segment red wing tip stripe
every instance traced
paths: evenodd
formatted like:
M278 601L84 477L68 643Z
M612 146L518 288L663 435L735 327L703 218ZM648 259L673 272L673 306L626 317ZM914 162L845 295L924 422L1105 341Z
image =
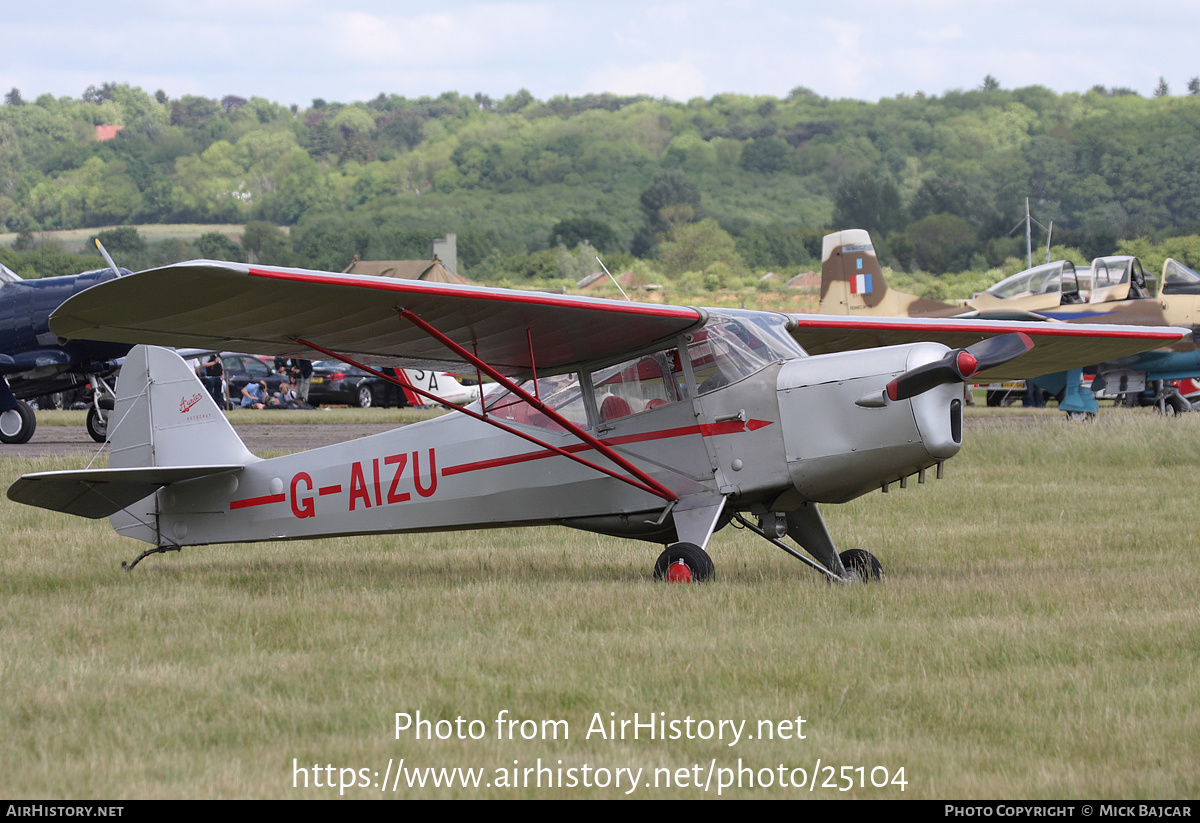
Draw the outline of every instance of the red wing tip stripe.
M1123 328L1108 330L1105 324L1093 323L1084 328L1074 324L1038 323L1030 321L1014 321L1014 324L998 325L984 321L965 319L953 324L922 322L907 322L891 320L876 322L868 318L853 319L829 318L816 316L790 315L800 328L831 327L854 331L867 331L880 330L887 331L971 333L1002 333L1019 332L1032 336L1080 336L1094 338L1135 338L1176 340L1182 337L1185 330L1177 330L1172 327L1146 327L1139 329ZM1013 327L1015 323L1028 324L1030 329ZM1105 329L1102 335L1097 329Z
M275 494L233 501L230 502L229 506L231 510L263 505L280 502L284 502L286 498L283 493Z
M526 304L535 304L569 308L684 319L699 321L702 315L698 310L684 307L610 301L584 297L559 297L514 290L511 294L498 290L464 286L453 288L429 284L423 281L398 281L387 278L369 278L365 276L337 275L316 272L280 271L249 267L249 274L256 277L366 288L412 294L423 294Z

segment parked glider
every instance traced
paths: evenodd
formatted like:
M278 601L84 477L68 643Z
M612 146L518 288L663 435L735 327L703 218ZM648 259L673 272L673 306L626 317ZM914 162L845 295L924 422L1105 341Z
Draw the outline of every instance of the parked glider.
M1164 267L1162 293L1158 294L1158 280L1145 273L1138 258L1126 255L1096 258L1089 267L1077 268L1069 261L1055 261L1012 275L966 302L956 305L902 293L888 286L866 230L845 230L824 237L820 312L839 315L976 319L1182 327L1194 332L1200 319L1200 278L1190 281L1187 268L1170 259ZM1085 364L1098 375L1090 391L1081 387L1082 372L1031 375L1037 385L1061 397L1060 408L1070 413L1094 413L1098 407L1092 392L1108 387L1111 392L1138 394L1150 383L1160 384L1159 401L1162 410L1183 411L1189 407L1179 394L1162 382L1200 374L1200 352L1191 338L1163 348L1114 360L1098 360Z
M36 428L36 418L26 399L68 390L93 382L96 400L87 415L87 430L99 442L104 442L105 406L111 408L112 390L109 380L117 368L115 360L128 352L129 344L117 345L76 338L65 339L49 331L48 320L53 310L69 297L99 283L112 280L130 271L111 266L107 269L89 271L76 275L26 280L0 265L0 443L15 444L28 442Z
M1178 329L940 320L828 317L631 303L578 297L199 261L147 271L90 289L59 308L50 323L59 335L304 356L314 351L363 367L418 368L487 374L503 387L455 413L334 446L265 460L250 454L190 370L173 352L147 345L132 349L119 379L108 469L25 474L7 490L12 500L91 518L109 517L117 532L152 544L141 556L201 544L549 524L667 544L654 568L657 577L703 580L714 574L707 548L714 532L733 519L837 580L879 574L878 560L858 548L839 554L817 509L938 470L962 445L962 381L1022 377L1164 345L1188 334ZM781 540L787 535L816 559L815 563Z

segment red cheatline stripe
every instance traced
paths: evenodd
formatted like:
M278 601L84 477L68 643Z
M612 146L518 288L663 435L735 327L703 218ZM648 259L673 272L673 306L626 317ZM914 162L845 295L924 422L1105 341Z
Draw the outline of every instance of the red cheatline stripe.
M283 502L286 498L282 492L277 494L239 500L231 501L229 505L231 510L279 502Z
M605 445L614 446L699 434L706 436L714 436L756 430L772 423L754 419L745 424L737 420L711 424L689 426L612 438L606 438L602 441ZM555 452L544 450L458 465L442 469L441 474L445 476L516 464L553 457ZM563 447L565 451L575 454L592 449L586 443Z
M509 292L473 288L468 286L451 287L430 284L423 281L398 281L381 278L366 278L349 275L334 275L312 272L278 271L249 267L248 273L252 276L274 279L367 288L413 294L424 294L530 305L540 305L637 315L688 319L697 321L702 317L698 310L682 307L598 300L594 298L567 298L515 291Z

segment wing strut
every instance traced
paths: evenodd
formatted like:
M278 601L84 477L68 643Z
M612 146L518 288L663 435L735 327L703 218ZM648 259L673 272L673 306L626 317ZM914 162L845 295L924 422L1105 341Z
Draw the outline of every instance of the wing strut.
M679 496L621 456L613 449L545 405L539 398L529 394L518 385L490 367L476 356L408 309L399 306L397 314L411 322L431 337L468 362L473 364L522 399L628 472L641 482L632 485L644 484L657 496L668 501L677 500ZM530 337L531 356L532 358L532 342ZM629 478L621 478L629 482L633 481Z
M510 381L492 370L471 354L463 354L477 369L481 369L526 401L564 426L568 431L595 448L614 462L626 469L638 479L631 478L587 460L567 450L539 439L486 415L447 401L431 393L386 374L367 365L302 338L296 338L296 342L345 363L360 368L373 375L489 425L493 426L590 468L671 502L678 500L678 495L631 464L607 446L579 429L577 425L559 416L540 402L531 400L530 396ZM485 404L481 393L480 404L482 410Z

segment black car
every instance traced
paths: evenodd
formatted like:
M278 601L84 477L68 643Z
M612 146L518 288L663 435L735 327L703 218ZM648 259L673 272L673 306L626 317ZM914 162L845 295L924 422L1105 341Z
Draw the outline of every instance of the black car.
M314 361L308 399L311 406L342 404L364 408L375 406L406 406L402 392L393 385L358 368L336 361Z

